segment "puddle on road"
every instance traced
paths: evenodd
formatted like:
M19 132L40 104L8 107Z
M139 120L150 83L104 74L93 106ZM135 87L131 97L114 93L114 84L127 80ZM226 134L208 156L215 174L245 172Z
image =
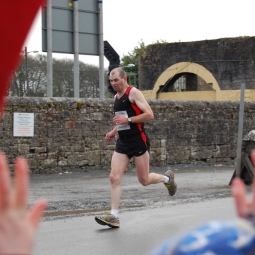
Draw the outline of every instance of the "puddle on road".
M88 209L74 210L62 211L46 212L44 213L44 217L55 216L75 215L80 214L86 213L99 212L106 211L110 211L110 208L108 207L104 207L102 208ZM126 206L120 206L120 209L127 209L136 208L140 208L145 206L145 204L138 204L140 205Z

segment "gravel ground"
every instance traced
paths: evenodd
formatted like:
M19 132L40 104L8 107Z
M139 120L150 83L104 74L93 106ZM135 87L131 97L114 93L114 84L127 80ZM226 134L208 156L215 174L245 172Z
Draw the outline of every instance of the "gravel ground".
M231 196L231 190L229 184L234 171L234 166L228 165L172 165L165 167L152 167L150 171L163 174L168 169L174 170L175 176L175 180L178 186L177 193L172 197L169 196L167 191L163 184L152 185L145 187L140 184L137 179L135 169L130 168L124 175L122 182L122 196L120 206L122 210L139 210L150 207L160 207L166 205L173 205L203 201ZM109 209L110 203L110 192L109 171L97 169L79 173L77 172L67 172L62 174L36 175L31 175L30 194L30 204L42 197L48 199L49 205L45 214L45 220L49 220L61 217L71 217L82 214L95 214ZM250 192L250 186L246 187Z

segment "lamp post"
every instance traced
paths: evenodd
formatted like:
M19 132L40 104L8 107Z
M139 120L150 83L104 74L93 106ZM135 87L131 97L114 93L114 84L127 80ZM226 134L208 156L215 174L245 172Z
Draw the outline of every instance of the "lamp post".
M136 87L137 87L136 82L136 76L137 74L133 72L127 72L127 76L130 78L132 75L134 78L134 82L133 86ZM130 68L135 66L136 65L131 63L126 66L121 67L123 68Z
M28 60L27 55L30 53L38 53L38 51L29 51L28 53L27 48L25 45L24 55L25 53L25 61L26 75L27 91L27 96L31 95L30 94L29 91L30 91L29 87L28 72Z
M135 66L136 65L131 63L126 66L121 67L124 68L126 68L124 67L130 68Z
M119 64L117 65L110 65L108 71L109 69L109 74L111 70L118 67L125 68L130 68L135 66L136 65L131 63L125 66L120 66Z

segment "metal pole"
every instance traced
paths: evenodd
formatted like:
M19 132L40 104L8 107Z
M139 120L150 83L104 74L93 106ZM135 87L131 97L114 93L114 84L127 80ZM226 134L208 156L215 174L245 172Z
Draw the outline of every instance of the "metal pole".
M28 72L28 63L27 58L28 52L27 51L27 47L25 47L25 61L26 75L26 79L27 91L26 95L29 96L29 87Z
M236 170L236 177L240 177L241 169L241 156L242 144L243 128L243 124L244 106L244 97L245 85L243 82L241 85L240 101L239 114L238 137L237 153Z
M80 88L79 90L79 33L78 14L78 0L73 0L73 22L74 24L73 31L74 29L73 33L74 51L74 91L74 96L75 98L79 98L80 97L79 92Z
M51 0L48 0L47 9L47 96L49 97L53 97L53 85L52 79L53 81L52 62L52 4Z
M104 99L105 95L104 88L104 50L103 31L103 9L102 0L99 0L98 3L98 10L99 28L99 97L100 99Z

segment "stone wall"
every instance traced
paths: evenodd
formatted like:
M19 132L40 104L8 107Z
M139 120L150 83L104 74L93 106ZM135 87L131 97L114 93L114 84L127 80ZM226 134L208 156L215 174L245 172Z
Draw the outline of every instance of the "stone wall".
M3 117L0 123L0 149L6 153L11 165L17 156L23 155L28 159L32 173L50 173L68 171L83 171L89 168L95 168L110 169L111 156L115 147L115 142L106 142L103 136L113 128L111 120L113 116L113 99L107 99L103 100L91 99L53 98L20 98L10 97L7 101ZM160 101L149 101L155 115L155 119L146 125L147 132L150 138L151 146L151 165L160 166L171 164L185 164L192 163L197 164L205 162L211 164L227 164L233 162L236 156L238 125L239 103L214 102ZM13 112L27 112L35 114L34 126L35 130L34 137L13 137ZM255 103L245 103L244 134L255 128Z
M149 45L144 53L140 58L139 67L139 88L142 90L152 90L158 78L166 69L174 64L181 62L193 62L201 65L211 72L219 84L221 90L225 90L240 89L240 84L244 82L246 85L246 89L255 89L255 37L238 37L236 38L225 38L214 40L209 40L190 42L167 43L155 44Z

